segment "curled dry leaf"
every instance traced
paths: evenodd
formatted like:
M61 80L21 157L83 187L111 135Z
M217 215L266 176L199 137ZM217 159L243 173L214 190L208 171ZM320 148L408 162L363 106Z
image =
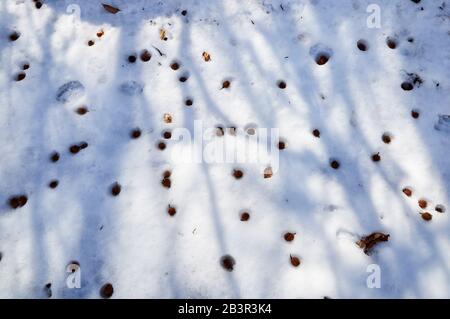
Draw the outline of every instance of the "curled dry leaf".
M211 61L211 58L209 53L205 51L202 53L202 54L204 61L207 62Z
M108 12L112 14L116 14L121 10L116 7L106 4L102 3L103 8Z
M170 124L168 123L172 123L172 117L169 113L165 113L164 116L164 122Z
M271 167L268 167L264 169L264 177L265 179L270 178L273 176L273 172Z
M166 32L162 27L159 31L160 39L165 41L167 40L166 33Z
M357 243L359 247L363 249L365 254L369 255L370 250L378 243L388 241L390 235L388 234L384 234L380 232L375 232L367 236L362 237Z

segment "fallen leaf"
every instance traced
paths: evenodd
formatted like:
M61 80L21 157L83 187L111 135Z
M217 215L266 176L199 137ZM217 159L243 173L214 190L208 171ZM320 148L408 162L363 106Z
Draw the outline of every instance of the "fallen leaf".
M205 51L202 55L205 61L205 62L209 62L211 59L210 54Z
M160 39L165 41L166 39L167 41L166 32L165 30L161 28L159 31L160 37Z
M384 234L380 232L375 232L367 236L362 237L357 243L359 247L363 249L365 254L369 255L369 252L377 243L382 242L388 241L390 235L388 234Z
M270 178L273 176L273 172L271 167L268 167L264 169L264 177L265 179Z
M115 14L119 12L121 10L117 8L107 4L104 4L102 3L103 8L108 12L112 14Z

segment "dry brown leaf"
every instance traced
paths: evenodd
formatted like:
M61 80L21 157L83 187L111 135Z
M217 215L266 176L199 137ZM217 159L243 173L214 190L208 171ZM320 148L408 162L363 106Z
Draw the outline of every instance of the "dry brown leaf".
M172 123L172 117L169 113L165 113L164 116L164 122L167 123Z
M108 12L112 14L115 14L119 12L121 10L113 6L106 4L102 3L103 8Z
M167 40L166 33L166 31L165 30L161 28L159 31L161 41L162 40Z
M390 235L388 234L384 234L379 232L375 232L367 236L362 237L357 243L359 247L363 249L366 254L368 255L370 250L378 243L388 241Z
M205 51L205 52L202 53L203 59L204 57L205 62L209 62L211 59L210 55L209 53Z
M273 176L273 172L271 167L268 167L264 169L264 176L265 180L267 178L271 178Z

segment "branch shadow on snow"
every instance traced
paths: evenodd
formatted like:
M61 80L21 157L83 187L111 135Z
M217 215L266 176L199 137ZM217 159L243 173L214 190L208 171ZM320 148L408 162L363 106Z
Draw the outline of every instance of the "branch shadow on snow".
M183 6L182 1L173 6L157 1L150 6L141 0L143 10L131 10L123 1L114 1L124 11L116 15L107 14L97 3L80 1L48 1L44 4L54 11L55 17L67 14L68 4L79 4L81 11L80 22L101 27L106 25L120 29L114 52L104 52L113 56L114 64L103 67L114 68L117 78L99 86L91 122L94 128L86 131L79 118L61 115L61 119L70 119L53 131L47 117L61 105L45 106L38 100L22 123L36 121L41 125L30 128L26 143L31 148L39 148L33 182L20 178L30 193L28 231L32 233L31 261L35 264L31 277L37 292L48 282L58 282L54 288L61 297L96 297L102 284L111 280L117 290L140 280L139 288L150 287L155 281L167 283L168 288L161 292L153 290L146 297L213 297L214 291L203 292L190 288L187 270L176 259L186 258L181 236L171 236L191 226L186 218L177 227L164 221L147 224L164 229L159 234L166 239L158 248L149 243L135 243L121 236L126 232L145 232L150 228L140 228L140 197L127 197L127 191L139 188L130 176L140 164L132 155L136 142L150 150L142 162L150 166L147 186L158 184L163 168L171 165L164 156L156 154L161 115L156 113L153 98L157 93L149 86L148 69L123 66L130 48L159 47L167 56L157 58L166 70L173 58L189 64L189 81L184 84L177 82L174 89L182 99L191 95L190 88L196 88L200 94L194 98L196 104L205 105L217 123L244 125L226 104L226 98L215 100L208 74L201 65L202 60L191 56L195 41L193 24L210 12L219 12L217 29L220 37L210 38L210 46L227 53L232 68L224 70L222 78L233 77L238 84L244 110L258 127L280 127L289 147L280 153L280 167L276 183L279 188L271 199L271 207L281 207L283 211L275 212L263 207L254 216L266 214L273 223L274 233L263 247L268 253L257 251L259 245L253 237L242 243L243 248L254 248L255 257L230 250L234 246L233 236L244 236L224 227L227 212L221 194L227 191L218 187L219 179L213 172L214 167L206 163L199 164L200 179L206 187L208 200L204 207L214 235L214 254L240 256L237 260L237 271L224 275L228 286L218 296L274 298L287 295L284 290L305 282L305 278L289 265L289 252L302 255L302 247L313 244L317 253L303 256L302 265L307 270L316 268L330 281L322 288L313 286L315 297L423 297L420 267L439 270L448 283L450 275L442 248L402 196L399 181L407 178L405 170L390 154L388 146L374 143L364 132L366 123L377 124L376 119L369 119L364 107L376 109L377 91L354 64L363 61L356 47L358 24L345 18L343 11L322 10L320 1L308 1L308 12L317 23L319 36L304 34L310 41L298 41L298 10L282 1L275 1L269 6L260 3L270 27L257 20L240 21L223 0L211 3L202 12L190 12L190 18L176 18ZM159 17L172 17L181 23L180 44L175 53L169 45L156 43L139 43L138 35L145 24ZM260 167L247 166L248 174L260 178L240 185L232 197L242 206L247 205L246 198L257 198L272 186L256 172ZM66 68L73 74L81 74L76 65L67 65L52 52L53 21L36 35L47 64L53 63L62 70ZM375 231L391 232L390 244L378 248L372 256L365 256L354 243L362 236ZM344 48L334 48L328 65L318 67L309 53L312 46L334 37L341 39ZM384 57L376 54L385 49L377 33L366 30L364 37L370 45L371 70L389 68ZM75 259L82 265L83 289L70 291L64 287L65 265ZM374 263L381 266L386 284L381 290L369 290L366 285L367 270L359 265ZM123 78L147 83L143 94L133 98L112 93ZM428 127L421 124L411 128L421 140L423 150L432 164L441 160L443 152L427 146ZM375 185L399 196L391 199L397 216L381 210L373 195ZM74 234L66 234L63 221L56 238L47 239L45 223L50 218L65 218L74 225ZM231 24L236 21L249 25L266 46L261 53L252 41L246 41ZM68 154L66 145L53 136L59 134L65 140L85 140L90 144L87 150L75 156ZM413 242L405 242L394 233L399 229L397 217L402 215L411 233L417 234L421 249ZM292 223L305 228L297 229L300 243L286 248L279 238ZM259 263L248 279L239 273L239 264L252 262L252 258L271 258L273 262ZM58 196L47 195L46 183L51 176L58 176L62 184L55 190L71 201L58 203ZM185 110L179 124L193 133L193 121L199 118L196 110ZM331 20L340 20L350 24L331 35L320 26ZM48 139L63 156L55 168L48 162ZM123 192L116 198L110 197L109 188L115 180L122 184ZM129 130L138 125L144 133L139 141L128 140ZM166 208L156 204L148 212L148 218L159 219ZM298 121L292 126L283 127L283 112L290 112ZM321 147L302 148L296 141L309 138ZM22 294L26 280L18 272L19 288L10 287L13 293ZM343 116L338 129L328 122L336 111ZM170 203L171 195L157 189L151 194ZM378 151L382 154L382 163L370 163L371 154ZM150 265L137 265L141 256L150 256L154 259ZM282 92L275 86L278 79L286 79L288 87ZM320 141L306 134L315 128L321 129ZM340 170L330 169L330 158L340 159ZM323 187L323 197L313 194L311 184ZM397 66L399 70L412 68L400 56ZM128 249L134 260L123 260L120 253ZM56 73L47 74L43 82L54 83ZM399 100L395 103L407 115L410 109ZM334 219L338 225L330 229L324 221ZM49 265L48 259L67 262L59 265ZM278 111L272 103L275 98L282 101ZM401 127L386 127L385 131L396 133ZM281 280L292 282L292 286L279 287ZM398 290L396 282L409 288L407 292ZM14 264L20 263L20 257L11 252ZM117 134L124 137L114 142L108 137ZM157 77L162 72L155 64L152 70ZM356 267L353 259L345 259L346 253L358 260ZM8 103L13 104L20 98L11 96ZM448 189L448 178L442 176L444 187ZM269 67L266 59L269 54L274 59ZM315 241L301 242L302 235ZM321 265L310 264L310 260L319 260ZM29 164L19 160L16 167ZM9 180L18 191L20 185ZM112 114L121 121L108 119ZM32 146L37 135L40 143ZM348 220L350 227L342 223L342 219ZM195 188L197 180L193 179L191 185ZM328 82L324 82L324 67ZM22 153L23 160L31 158ZM260 79L266 86L257 85ZM30 17L30 28L35 29Z

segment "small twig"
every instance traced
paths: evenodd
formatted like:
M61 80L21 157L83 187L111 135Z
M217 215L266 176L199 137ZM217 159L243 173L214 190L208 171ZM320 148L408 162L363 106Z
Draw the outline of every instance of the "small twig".
M161 56L165 56L165 54L161 52L158 48L152 45L152 46L160 55Z

